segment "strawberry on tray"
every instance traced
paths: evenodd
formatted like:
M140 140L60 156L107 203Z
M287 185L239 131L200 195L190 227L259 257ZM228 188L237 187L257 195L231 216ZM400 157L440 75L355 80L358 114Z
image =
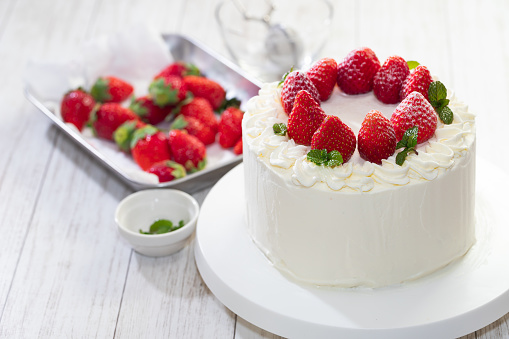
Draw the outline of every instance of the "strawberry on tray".
M192 192L213 184L225 173L242 160L242 147L239 132L243 104L258 93L260 86L243 73L238 68L198 43L180 35L170 34L162 36L144 27L134 27L109 38L112 43L105 48L102 42L88 46L80 67L75 67L76 60L57 67L43 63L29 65L26 89L26 97L70 137L134 189L161 187L170 187ZM222 139L227 136L233 140L224 145L219 142L221 116L225 110L231 115L230 111L236 111L235 118L222 119L231 121L231 133L221 126Z

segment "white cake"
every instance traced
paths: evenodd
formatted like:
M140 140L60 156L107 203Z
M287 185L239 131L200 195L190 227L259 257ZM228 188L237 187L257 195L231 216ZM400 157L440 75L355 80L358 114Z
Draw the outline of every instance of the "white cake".
M475 196L475 116L449 92L449 106L454 113L454 122L448 126L439 121L434 137L417 147L418 155L411 153L402 166L395 164L395 154L378 165L360 159L357 149L348 163L332 168L315 165L305 159L310 146L298 145L286 136L274 135L273 123L287 122L288 118L283 110L277 83L263 85L259 95L249 100L243 122L244 165L248 231L254 242L275 267L299 282L320 285L347 287L361 286L378 287L401 283L421 277L437 270L462 257L475 242L474 202ZM397 105L386 105L379 102L372 93L347 96L336 88L331 98L321 104L326 113L339 116L357 135L365 115L372 109L377 109L389 118Z

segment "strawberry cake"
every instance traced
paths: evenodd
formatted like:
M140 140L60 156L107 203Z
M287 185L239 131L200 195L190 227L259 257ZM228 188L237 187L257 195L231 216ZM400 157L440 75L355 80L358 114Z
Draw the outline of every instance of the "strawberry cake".
M475 242L475 116L439 81L432 78L427 67L392 56L381 65L372 49L362 48L349 53L340 63L328 58L320 59L308 71L294 71L287 75L283 83L266 83L248 103L242 126L248 234L256 245L277 269L294 281L322 286L353 287L380 287L408 282L429 274L463 257Z

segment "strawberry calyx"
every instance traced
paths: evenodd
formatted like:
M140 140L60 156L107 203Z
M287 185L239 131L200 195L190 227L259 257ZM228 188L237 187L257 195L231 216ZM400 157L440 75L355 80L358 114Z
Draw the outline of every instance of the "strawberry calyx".
M180 90L175 88L170 84L166 84L164 78L156 78L149 86L149 92L152 97L155 104L160 107L164 107L168 105L178 103L179 101L178 94Z
M283 123L275 123L273 126L274 135L275 134L281 136L286 136L287 132L287 126Z
M402 166L406 158L409 153L413 152L418 155L418 153L415 148L417 144L418 130L418 126L414 126L406 130L401 140L396 144L396 149L405 148L397 154L396 159L396 165Z
M143 127L134 131L131 141L130 145L131 149L134 148L139 141L144 139L148 136L156 134L160 130L155 127L155 126L149 125L147 125Z
M188 123L185 119L185 118L180 115L173 121L173 122L170 126L170 130L177 129L181 130L186 128L185 127L189 124Z
M113 138L115 142L122 151L126 152L130 151L131 142L137 125L137 121L132 121L132 120L124 123L120 126L114 131Z
M87 123L86 122L86 126L91 128L94 135L95 136L97 136L97 134L94 128L93 129L93 125L97 120L97 113L100 107L101 107L101 103L96 103L94 107L90 113L89 119Z
M281 87L285 81L288 75L293 72L294 69L293 66L290 69L290 70L283 74L282 78L278 83L277 87Z
M170 160L165 161L165 163L167 167L172 169L171 174L175 179L177 179L182 178L186 176L186 171L184 167L182 165Z
M238 98L234 97L233 98L227 99L224 100L216 111L217 113L221 113L225 110L230 107L240 108L241 101Z
M207 163L207 159L206 157L202 159L202 160L198 162L197 166L194 166L194 165L193 161L189 160L187 160L184 166L187 170L190 173L194 173L200 171L204 169Z
M140 117L142 117L146 116L149 112L148 113L148 108L143 105L140 101L136 100L135 96L132 96L131 101L129 107L129 109L133 111L134 113Z
M112 96L109 91L109 79L103 78L104 77L99 77L91 88L90 93L97 102L106 102L112 99Z
M184 70L183 76L193 75L196 76L201 76L201 72L199 68L195 65L190 63L186 63L185 66L185 72Z
M336 150L329 152L325 149L311 149L307 154L307 160L316 164L320 166L333 167L341 165L343 162L343 158L340 152Z
M412 61L407 61L407 64L409 68L409 70L411 70L415 68L420 65L420 63L416 61L410 60Z
M444 84L439 81L435 81L430 84L428 91L428 96L430 103L434 108L442 122L445 124L452 124L454 117L452 110L448 106L450 100L446 98L447 96L447 90Z
M185 99L184 99L177 104L171 111L169 115L167 116L166 121L170 120L173 116L175 116L179 115L182 107L188 104L193 101L194 97L195 98L193 94L189 92L187 92Z

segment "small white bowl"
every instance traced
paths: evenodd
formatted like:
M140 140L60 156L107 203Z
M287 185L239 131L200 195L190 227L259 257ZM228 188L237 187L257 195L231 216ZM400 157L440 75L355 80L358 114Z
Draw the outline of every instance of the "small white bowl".
M118 226L119 233L129 242L136 252L148 256L158 257L172 254L182 249L195 229L199 211L199 206L197 202L193 197L186 193L175 189L151 189L137 192L128 196L119 203L115 213L115 220ZM148 232L150 225L158 219L166 219L171 221L175 224L184 219L185 225L179 229L174 231L162 234L143 234L138 231L141 229Z

